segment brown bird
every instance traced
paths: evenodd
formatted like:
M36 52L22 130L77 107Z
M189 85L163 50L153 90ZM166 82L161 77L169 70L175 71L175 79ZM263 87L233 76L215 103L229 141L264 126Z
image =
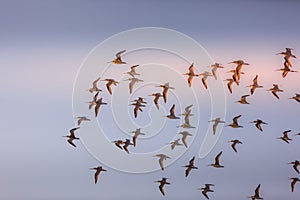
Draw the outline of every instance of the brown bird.
M159 188L159 189L163 196L165 196L164 186L165 184L169 185L171 183L167 182L167 179L169 178L164 178L164 177L160 180L154 182L156 182L160 183Z
M157 109L159 110L159 105L158 101L160 97L162 97L161 93L154 93L148 96L154 96L154 104L155 104Z
M258 119L252 122L249 123L255 123L255 127L256 126L258 130L263 131L262 126L261 128L261 124L263 124L267 125L267 123L262 121L263 120Z
M296 92L295 96L294 96L288 99L293 99L298 102L300 103L300 94L297 94Z
M202 82L202 83L205 88L205 89L209 89L208 88L206 81L208 77L212 76L210 72L204 71L206 72L204 72L198 75L202 76L202 80L201 78Z
M238 123L238 119L243 115L239 115L233 118L233 122L230 124L225 126L229 126L233 128L243 128L243 126L240 126Z
M136 146L136 142L139 135L145 135L145 134L141 132L141 128L137 128L137 129L131 132L132 133L134 133L134 135L132 139L133 139L133 146L135 147Z
M292 66L290 59L291 57L293 58L297 58L296 56L292 54L292 50L294 49L291 48L284 48L287 50L284 52L279 53L276 55L283 55L284 57L285 62L283 63L289 67L293 67Z
M187 139L188 136L192 136L192 134L191 134L187 131L184 131L177 133L183 136L182 137L181 139L186 148L188 148Z
M123 144L123 148L129 155L130 153L128 149L128 146L131 145L133 145L130 140L131 139L126 139L124 143L123 142L124 146Z
M112 91L111 86L113 85L118 86L116 85L120 83L119 82L114 80L115 79L105 79L100 81L106 81L106 87L110 95L112 95Z
M185 168L186 166L185 177L187 177L192 169L198 169L198 168L194 166L194 162L195 158L194 156L189 162L189 164L184 166Z
M172 119L181 119L175 115L175 104L173 104L170 110L170 114L166 116L167 118Z
M283 132L283 136L276 139L280 139L284 141L289 144L290 143L288 142L293 140L289 138L288 133L292 132L290 131L292 130L288 130Z
M133 100L134 103L130 104L130 105L134 106L134 117L137 118L138 112L139 111L143 112L142 107L145 107L146 102L142 99L144 98L139 97L137 100Z
M193 78L196 76L197 78L199 75L200 74L195 74L194 69L194 65L193 62L189 68L189 72L188 72L183 75L187 75L188 77L188 83L189 87L191 87Z
M292 179L291 186L291 192L294 192L294 188L296 183L299 182L300 182L300 179L295 177L294 178L290 178L291 181Z
M247 102L246 98L251 95L245 95L241 96L241 98L235 103L245 104L249 104L251 103Z
M220 117L216 118L208 122L214 122L213 127L213 135L215 135L217 128L217 127L219 124L220 123L225 123L225 121L222 121Z
M207 194L209 192L215 192L209 188L212 186L216 186L212 184L205 184L205 187L201 188L198 189L201 190L202 193L204 197L206 197L208 200L209 198Z
M273 84L273 88L271 88L268 90L266 91L271 91L274 96L278 99L280 99L278 95L277 96L277 92L282 92L284 91L278 88L280 87L276 84Z
M77 146L73 143L73 140L79 140L79 138L75 136L75 131L79 129L81 127L75 127L77 128L72 128L69 132L70 134L66 136L62 136L65 137L70 138L66 141L68 141L68 143L75 147Z
M101 105L107 105L107 103L103 102L103 98L101 98L96 101L95 112L95 117L97 117L100 110Z
M95 185L97 183L98 179L99 176L102 171L108 171L104 169L103 170L102 166L98 166L98 167L93 168L89 168L92 170L96 170L95 174L94 175L94 179Z
M136 68L140 65L133 65L135 66L131 66L131 70L125 73L126 74L128 74L134 78L134 77L139 75L141 74L136 73Z
M123 150L123 147L120 145L123 145L125 143L121 140L116 140L112 142L116 145L116 146L122 150Z
M258 76L257 74L253 80L253 83L249 86L247 87L250 87L250 94L253 95L256 88L263 88L263 86L260 86L258 83Z
M281 71L282 73L282 78L285 78L288 74L290 72L299 72L291 69L290 68L285 61L284 65L284 68L278 69L275 71Z
M295 171L299 174L299 169L298 168L300 164L300 162L297 160L294 161L287 164L292 164Z
M88 119L88 118L84 116L81 116L76 118L77 119L77 123L79 127L80 125L83 121L90 121L90 119Z
M242 142L236 139L234 140L228 141L232 143L232 145L231 146L234 151L237 152L236 145L239 144L244 144Z
M261 197L260 196L259 192L260 194L260 183L255 190L255 194L253 196L247 197L252 199L250 200L260 199L264 199Z
M209 66L212 68L212 73L215 79L216 81L217 79L217 73L216 73L218 68L225 68L222 66L220 65L222 64L216 63Z
M119 52L115 55L117 57L115 59L111 61L113 64L126 64L126 62L123 62L121 56L125 51L126 53L126 50L123 50Z
M223 168L225 167L221 165L220 162L220 158L222 154L222 150L215 158L215 163L208 165L216 168Z
M236 64L237 65L236 70L237 81L239 82L240 81L241 71L242 73L242 68L244 65L248 65L250 64L246 63L242 60L237 60L232 62L230 62Z
M162 87L163 89L163 93L162 91L164 102L166 103L167 102L167 98L168 90L171 89L176 89L173 87L171 87L169 83L165 83L164 85L160 85L156 87Z
M230 93L232 94L232 85L234 81L233 79L228 79L224 80L227 81L227 86Z
M239 85L239 82L237 74L236 69L233 69L227 72L228 73L232 73L232 79L234 83L235 81L236 85L240 86ZM241 72L241 74L244 74L244 72Z
M100 76L99 78L95 80L92 84L93 84L92 88L91 88L88 90L90 93L102 91L103 90L99 89L97 85L99 80L100 80Z

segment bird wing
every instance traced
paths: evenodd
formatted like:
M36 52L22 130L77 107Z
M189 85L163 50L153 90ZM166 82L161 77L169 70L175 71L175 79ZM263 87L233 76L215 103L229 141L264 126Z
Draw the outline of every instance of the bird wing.
M189 87L191 87L193 79L193 76L189 76L188 79L188 83Z
M137 118L138 112L140 108L137 106L135 106L134 111L134 117Z
M163 196L164 195L165 195L164 189L164 185L160 184L159 187L159 189Z
M186 178L189 174L192 168L188 167L187 168L185 171L185 176Z
M129 83L129 90L131 95L133 88L133 87L136 82L136 80L135 82L133 78Z
M240 115L237 116L233 118L233 122L236 124L238 124L238 119L242 116Z
M118 58L121 58L121 54L122 54L127 50L123 50L119 52L116 54L117 59Z
M294 187L297 181L294 179L292 179L291 186L291 191L294 192Z
M112 92L111 87L112 83L110 82L109 81L106 85L106 87L109 93L112 95Z
M263 131L261 127L261 123L256 123L255 126L261 131Z
M194 74L194 65L193 62L189 68L189 72L192 74Z
M294 164L293 167L295 171L299 174L298 165Z
M71 138L67 140L69 144L70 144L75 147L76 147L76 146L73 142L74 139Z
M175 104L173 104L170 110L170 115L174 115L175 117Z
M194 162L195 158L194 156L189 162L189 164L190 166L194 166Z
M183 136L182 139L182 141L185 147L187 148L188 146L186 139L186 136Z
M258 85L258 76L257 74L253 80L253 85Z
M163 91L163 97L165 104L167 100L167 95L168 89L166 87Z
M133 136L133 142L134 148L136 145L137 136Z
M207 89L207 87L206 78L202 78L202 82L205 88Z
M164 170L164 159L166 158L162 157L159 159L159 164L162 170Z
M220 164L220 158L222 154L222 150L216 157L215 160L215 164L218 165Z
M232 145L231 145L234 151L237 152L236 145L238 143L234 142L233 141Z
M206 191L202 191L202 193L208 200L209 198Z
M280 99L276 92L274 91L272 91L272 94L278 99Z
M232 83L234 82L231 81L227 83L227 86L231 94L232 94Z
M98 102L95 107L95 117L97 117L100 109L101 104L102 103Z
M260 183L255 190L255 196L254 194L255 197L259 197L260 185Z
M215 66L212 70L212 73L215 79L216 81L217 79L217 73L216 75L217 68Z

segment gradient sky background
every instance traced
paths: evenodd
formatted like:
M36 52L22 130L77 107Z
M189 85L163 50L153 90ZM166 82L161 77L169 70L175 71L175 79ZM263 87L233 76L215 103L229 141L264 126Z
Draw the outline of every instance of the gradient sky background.
M262 183L261 194L265 199L300 199L300 183L294 193L290 193L289 178L297 175L287 163L300 158L300 138L296 138L289 146L276 139L285 129L292 129L294 133L300 132L299 119L300 104L288 99L296 92L300 93L299 82L300 74L290 74L284 81L276 70L282 66L282 57L274 55L288 47L293 47L296 55L300 52L299 2L291 0L287 1L153 1L73 1L11 1L1 0L0 5L0 40L1 92L0 97L1 113L0 172L0 198L9 200L58 199L119 199L123 197L127 199L163 199L156 185L153 181L165 176L171 178L172 185L166 188L167 195L164 199L204 199L196 189L208 182L214 183L216 192L210 195L212 199L244 199L252 194L258 183ZM241 122L246 128L238 131L225 128L218 144L204 160L197 160L196 164L200 169L195 172L186 180L182 167L192 156L198 153L199 145L196 141L185 155L181 158L164 173L160 171L143 175L125 174L111 170L102 176L98 184L93 185L93 172L88 169L99 164L78 141L78 149L71 148L61 136L67 134L69 129L74 126L72 111L72 91L77 72L86 55L99 43L112 35L126 30L146 26L156 26L177 30L195 39L205 48L216 62L223 63L226 68L222 73L223 77L229 76L224 72L232 67L228 62L241 58L251 64L245 71L244 82L235 90L233 95L228 95L228 111L226 121L230 122L232 117L238 114L243 114ZM255 105L244 106L231 103L249 90L245 86L249 84L256 73L261 74L260 82L264 87L248 100ZM222 170L217 170L206 167L221 149L224 153L223 162L226 167ZM247 123L260 117L269 123L262 135ZM270 94L264 91L277 82L285 92L280 95L282 100L278 101ZM233 153L227 141L236 138L241 139L245 144L240 146L238 155ZM300 65L299 60L293 60L295 68L299 69ZM209 116L203 120L209 121Z

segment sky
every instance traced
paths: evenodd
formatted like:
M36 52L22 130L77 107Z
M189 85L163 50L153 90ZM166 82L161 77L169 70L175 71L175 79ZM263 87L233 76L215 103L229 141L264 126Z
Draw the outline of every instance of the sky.
M282 67L283 58L276 54L288 47L293 48L296 55L300 53L300 29L298 25L300 2L296 1L166 1L137 1L133 0L115 1L76 0L72 1L11 1L1 0L0 5L0 67L0 101L2 126L0 148L1 165L0 170L0 198L9 200L46 199L118 199L122 197L133 200L142 198L149 199L205 199L197 189L207 183L213 183L215 192L210 194L211 199L244 199L253 194L256 186L261 183L261 195L266 199L300 199L300 184L296 185L295 193L290 193L289 178L298 176L287 163L299 159L299 149L300 139L293 135L300 132L299 119L300 103L288 99L296 93L300 93L299 83L300 73L291 73L284 80L276 70ZM69 145L62 136L67 135L69 130L76 126L74 119L73 90L84 64L95 47L115 34L132 29L144 27L160 27L174 30L184 34L196 41L203 47L212 61L222 63L225 68L220 70L220 81L230 76L226 72L234 67L229 62L239 59L245 60L251 66L245 66L240 86L235 88L231 96L225 88L226 102L226 125L235 115L242 114L240 121L244 128L238 130L224 127L217 143L209 154L203 159L198 158L199 149L210 124L211 112L209 93L201 84L200 80L195 80L193 88L197 96L200 112L195 115L200 118L197 134L189 148L163 172L158 170L152 172L136 174L119 171L100 162L83 141L76 141L77 149ZM241 105L234 103L241 95L249 93L248 86L256 74L259 74L259 83L265 87L248 98L250 105ZM103 118L100 114L99 126L111 132L118 132L118 138L122 134L112 117ZM162 197L155 182L163 176L170 177L171 186L166 186L166 196ZM225 169L214 169L207 166L220 151L223 151L222 159ZM199 169L191 172L189 177L185 179L183 166L194 156L196 156L195 164ZM101 165L109 171L102 174L97 185L93 184L93 172L89 168ZM284 90L279 101L266 91L276 82ZM177 123L166 121L166 136L158 134L155 139L168 143L170 138L175 136L168 132L168 127ZM289 145L277 139L284 130L292 129L291 136L293 140ZM249 121L261 118L268 123L261 134ZM244 143L238 147L239 153L233 152L228 141L232 139L240 139ZM176 95L183 91L176 88L164 110L167 111ZM175 109L179 114L189 102L185 100ZM300 64L298 59L292 60L295 70L299 70ZM104 100L113 103L106 91L102 91ZM142 152L152 148L146 145L135 150ZM173 66L180 73L184 73L189 65L185 68ZM110 112L111 105L103 108L103 115ZM149 108L145 113L145 123L149 123ZM157 70L163 70L164 66L156 65ZM208 85L212 85L214 80L209 78ZM108 135L108 139L117 139L112 135ZM107 150L103 149L103 155L108 155ZM92 82L98 74L90 78ZM80 137L86 137L82 131ZM128 60L133 59L128 53ZM198 66L201 70L206 66Z

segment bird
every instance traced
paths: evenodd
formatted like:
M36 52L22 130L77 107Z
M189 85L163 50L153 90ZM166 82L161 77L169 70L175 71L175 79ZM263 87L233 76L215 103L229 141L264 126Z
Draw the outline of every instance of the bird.
M217 73L216 72L218 68L224 68L221 64L217 63L215 63L209 66L212 68L212 73L215 79L216 81L217 79Z
M98 179L101 172L104 171L104 172L108 170L103 169L103 167L101 166L97 166L99 167L90 168L91 170L95 170L94 179L94 183L97 184Z
M98 78L94 81L93 80L92 86L93 84L92 88L88 89L88 90L90 93L102 91L103 90L99 89L97 85L99 80L100 80L100 77Z
M258 130L263 131L262 126L261 128L261 124L263 124L267 125L267 123L259 119L255 120L249 123L255 123L255 127L256 126Z
M142 104L146 104L148 103L144 100L146 99L142 97L138 97L138 98L130 102L133 102Z
M126 139L124 143L123 142L124 146L123 144L123 148L129 155L130 153L128 149L128 146L131 145L133 145L133 143L131 143L130 139Z
M300 136L300 133L296 133L298 134L295 134L295 136Z
M184 131L177 133L183 136L182 137L181 140L186 148L188 148L187 139L188 136L192 136L192 134L191 134L187 131Z
M294 188L296 183L299 182L300 182L300 179L296 177L292 178L289 179L292 180L291 183L291 192L294 192Z
M200 189L204 197L206 197L208 200L209 198L207 194L209 192L215 192L209 188L212 186L216 186L212 184L204 184L206 185L202 188L199 188L199 191Z
M115 55L117 57L115 59L111 61L113 64L126 64L126 62L122 61L121 55L125 52L127 51L125 50L123 50L119 52Z
M141 75L135 72L137 71L135 71L138 66L139 68L139 65L134 65L129 68L132 69L124 74L128 74L134 78L136 76Z
M180 146L184 145L179 142L180 138L178 139L177 139L169 143L170 145L171 143L170 149L171 147L171 151L172 149L173 151L176 146Z
M182 115L186 116L184 118L184 123L179 126L176 127L179 128L177 127L187 128L196 128L190 124L190 117L192 114L191 115L191 111L190 109L186 109Z
M133 139L133 145L135 148L136 144L136 141L139 135L145 135L145 134L141 132L141 128L137 128L136 130L130 132L133 133L134 133L134 135L132 139Z
M95 117L97 117L100 110L101 105L107 105L107 103L103 102L103 98L101 98L96 101L95 112Z
M250 87L250 94L253 95L255 91L256 88L263 88L263 86L259 85L258 82L258 76L257 74L253 80L253 83L247 87Z
M299 169L298 168L300 164L300 161L296 160L287 164L292 164L295 171L299 174Z
M159 164L162 171L164 171L164 161L168 159L172 159L170 157L164 154L157 154L152 157L159 157Z
M148 96L154 96L154 103L157 109L159 110L159 105L158 101L161 96L162 98L162 94L160 93L154 93Z
M129 105L135 106L134 107L134 116L136 119L138 115L138 111L139 111L143 112L142 107L146 107L145 106L142 102L144 102L139 100L134 100L135 102Z
M225 121L222 121L220 117L218 117L208 122L214 122L213 125L213 135L215 135L217 128L217 127L219 124L220 123L225 123Z
M92 101L88 102L89 104L89 109L90 109L94 106L95 106L98 100L98 98L99 92L97 92L93 97Z
M290 48L285 48L286 50L285 52L277 53L277 55L283 55L284 57L285 62L284 62L287 66L292 67L290 60L291 56L293 58L297 58L296 56L292 54L292 50L294 49Z
M251 95L245 95L241 96L241 98L235 103L245 104L249 104L251 103L247 102L246 98Z
M197 169L199 168L194 166L195 155L189 162L189 164L184 166L185 167L186 167L185 173L185 177L187 177L192 169Z
M282 92L284 91L280 89L278 85L279 84L273 84L273 87L266 91L271 91L274 96L278 99L280 99L278 95L277 96L277 92Z
M191 107L194 105L192 104L190 106L189 104L186 108L185 106L184 112L180 115L187 116L192 116L191 111Z
M208 77L212 76L210 72L205 71L205 72L198 74L203 77L202 78L202 80L201 78L203 86L207 89L208 89L208 87L206 81Z
M132 94L133 88L135 84L139 82L143 82L143 80L133 77L131 78L129 78L124 81L129 81L129 90L130 94Z
M223 168L225 167L221 165L220 162L220 158L222 154L222 150L215 158L215 163L208 165L216 168Z
M288 99L292 99L300 103L300 94L297 94L296 92L295 96L294 96Z
M199 75L200 74L195 74L194 69L194 63L192 63L189 68L189 72L188 72L183 75L187 75L188 77L188 84L190 88L192 85L192 81L195 76L198 77Z
M112 142L116 145L116 146L122 150L123 150L123 147L120 145L123 145L125 143L121 140L116 140Z
M240 126L238 123L238 119L243 115L239 115L233 118L233 122L230 124L225 126L229 126L233 128L243 128L243 126Z
M229 142L233 144L231 146L234 151L237 152L236 145L239 144L244 144L242 142L237 139L229 141Z
M106 87L110 95L112 95L112 91L111 86L113 85L117 86L119 83L120 82L113 80L115 79L105 79L100 81L106 81Z
M84 116L78 116L80 117L76 117L78 126L80 126L80 124L84 121L90 121L90 119Z
M173 119L181 119L175 115L175 104L173 104L169 112L171 113L165 117L168 117L166 118Z
M169 179L164 177L160 180L154 181L160 183L159 188L159 189L163 196L165 196L164 186L165 184L169 185L170 183L166 181Z
M260 183L255 190L255 194L253 196L247 197L252 199L250 200L260 199L264 199L261 197L260 196L259 192L260 194Z
M73 128L69 131L69 135L63 136L64 137L70 138L66 141L68 141L68 143L75 147L77 146L73 143L73 140L79 140L79 138L75 136L75 131L79 129L81 127L75 127L77 128Z
M290 72L298 72L298 71L290 69L290 68L285 61L284 66L284 67L280 69L275 70L277 71L281 71L282 73L282 78L285 78L288 74Z
M163 85L156 86L159 87L163 88L163 93L162 91L164 102L166 103L167 102L167 98L168 90L171 89L175 89L175 88L170 86L169 82L167 83L166 83Z
M290 143L288 142L293 140L289 138L288 133L292 132L290 131L292 130L287 130L283 132L283 136L276 139L280 139L284 141L289 144Z
M232 94L232 85L234 81L234 80L230 78L231 79L227 79L224 81L227 81L227 87L230 93Z
M237 60L235 61L234 61L228 64L231 64L232 63L237 65L236 70L237 81L239 82L240 81L241 71L242 73L242 68L244 65L248 65L250 64L246 63L242 60Z

